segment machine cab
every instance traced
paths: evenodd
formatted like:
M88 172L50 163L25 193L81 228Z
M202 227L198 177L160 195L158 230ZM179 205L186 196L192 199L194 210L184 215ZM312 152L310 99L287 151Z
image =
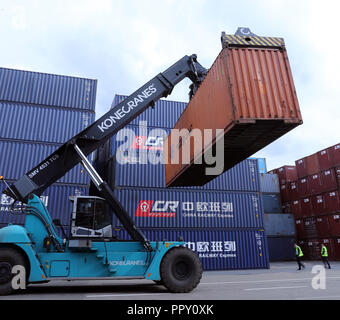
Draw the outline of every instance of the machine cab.
M79 238L77 237L89 238L112 237L112 217L109 210L108 205L104 199L99 197L93 196L73 196L69 198L73 204L71 219L71 238Z

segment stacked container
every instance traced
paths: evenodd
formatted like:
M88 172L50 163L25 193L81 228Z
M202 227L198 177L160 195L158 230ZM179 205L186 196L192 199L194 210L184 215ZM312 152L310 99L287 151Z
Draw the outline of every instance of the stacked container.
M95 105L97 81L89 79L0 68L0 146L1 150L0 161L1 174L8 183L13 183L50 154L67 140L91 124L95 118ZM71 204L68 196L88 194L89 180L82 168L78 165L57 182L51 186L42 194L42 198L53 219L59 219L62 225L67 226L70 222ZM25 217L21 214L13 215L12 206L12 199L1 193L0 204L0 228L10 223L23 224ZM0 184L0 193L5 189L5 185ZM20 204L16 203L15 208L19 208Z
M330 259L340 260L340 255L337 249L338 244L337 239L340 238L339 220L340 210L340 186L339 182L340 174L340 143L295 161L295 166L289 166L293 173L288 180L280 180L280 186L282 201L284 206L290 206L294 215L298 239L304 244L306 251L305 256L311 259L320 259L320 247L321 243L325 243L328 249ZM283 169L279 168L272 171L276 172Z
M203 186L166 188L163 155L164 142L171 129L186 106L186 103L161 100L144 112L128 126L115 135L97 155L97 167L99 171L106 172L106 177L116 196L131 216L138 228L139 227L149 240L176 240L183 239L187 245L198 253L205 270L226 269L268 268L268 255L266 239L263 227L263 201L260 190L259 162L264 171L264 159L247 159L212 181ZM118 219L114 219L116 236L120 239L130 239ZM113 104L116 105L127 97L116 95ZM108 153L112 154L106 163L103 159Z
M289 209L283 209L281 202L279 178L279 174L273 173L261 173L261 190L264 207L264 226L267 237L270 261L279 261L290 260L294 258L294 245L295 233L294 218Z

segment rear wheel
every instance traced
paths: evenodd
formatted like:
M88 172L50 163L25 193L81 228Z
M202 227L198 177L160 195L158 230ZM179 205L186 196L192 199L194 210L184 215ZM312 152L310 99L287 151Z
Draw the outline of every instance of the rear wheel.
M12 285L12 280L15 275L12 272L13 267L18 265L23 266L26 270L26 263L24 257L20 253L15 250L11 248L0 248L0 295L8 295L14 292L15 290Z
M164 257L161 264L160 269L161 276L163 284L169 291L176 293L183 293L192 291L198 284L202 276L202 266L200 261L196 253L185 247L175 247L168 252Z

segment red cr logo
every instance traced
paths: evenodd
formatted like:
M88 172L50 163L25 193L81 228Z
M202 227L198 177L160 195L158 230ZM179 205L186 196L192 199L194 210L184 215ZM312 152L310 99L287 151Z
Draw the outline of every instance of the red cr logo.
M148 137L144 136L136 136L131 146L132 149L154 150L163 150L163 137L159 136L155 137L151 136Z
M177 208L178 208L179 202L180 201L163 201L159 200L155 201L151 200L140 200L139 204L135 213L135 216L140 217L175 217Z

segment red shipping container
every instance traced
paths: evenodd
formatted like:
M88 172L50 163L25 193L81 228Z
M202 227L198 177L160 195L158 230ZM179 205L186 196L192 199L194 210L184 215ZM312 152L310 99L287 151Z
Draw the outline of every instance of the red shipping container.
M301 200L294 200L293 202L292 200L291 206L292 214L293 214L295 218L300 218L302 217L301 210Z
M304 219L297 219L295 220L295 224L296 234L297 238L301 239L306 238L304 225L303 220Z
M320 216L316 217L316 225L317 233L318 237L323 237L321 238L327 237L331 236L330 235L329 225L328 216Z
M319 171L320 173L320 168L318 158L317 152L313 154L306 157L306 163L307 171L308 175L313 175L318 173Z
M340 167L335 167L334 170L337 182L337 187L340 188Z
M331 148L327 148L317 153L320 169L322 171L327 170L333 167L332 156L332 150Z
M307 181L309 192L307 192L311 195L316 195L322 193L322 190L323 188L321 175L320 173L316 173L307 177Z
M308 182L308 179L306 178L302 178L297 181L297 186L299 197L299 198L303 198L309 196L310 194Z
M292 213L291 204L291 202L284 202L286 203L282 203L282 212L285 213Z
M296 181L298 179L297 174L296 167L294 166L290 166L286 165L275 170L278 175L280 184L286 184L290 182Z
M289 191L287 185L285 184L281 185L280 184L280 189L281 201L283 202L287 202L291 200L289 195Z
M312 202L310 197L305 197L307 198L300 199L301 207L301 216L304 217L308 217L312 216L313 212Z
M317 260L321 259L321 255L320 251L321 249L320 244L318 239L311 239L306 241L307 242L306 247L306 256L307 256L309 260Z
M330 146L332 159L332 164L334 167L339 166L340 166L340 144L336 144L338 145L335 145L331 147Z
M307 166L306 157L295 161L295 164L298 178L303 178L307 176L308 176Z
M305 238L311 239L309 238L314 238L318 237L316 221L316 217L310 217L303 219L304 229L305 234Z
M322 182L322 192L328 192L336 190L338 188L337 179L337 178L334 168L327 170L321 172L320 174Z
M326 206L326 212L329 213L334 213L340 211L340 201L339 192L337 191L333 191L331 192L327 192L324 194L324 198Z
M333 249L333 252L334 260L340 260L340 237L336 237L331 240Z
M290 200L295 200L299 199L299 195L297 186L297 182L291 182L289 183L288 184L288 195Z
M333 214L328 216L328 221L330 233L330 236L340 236L340 215L338 214Z
M324 199L324 197L321 193L320 195L316 195L311 197L312 198L312 202L313 212L315 215L319 215L326 214L327 211L326 206Z

